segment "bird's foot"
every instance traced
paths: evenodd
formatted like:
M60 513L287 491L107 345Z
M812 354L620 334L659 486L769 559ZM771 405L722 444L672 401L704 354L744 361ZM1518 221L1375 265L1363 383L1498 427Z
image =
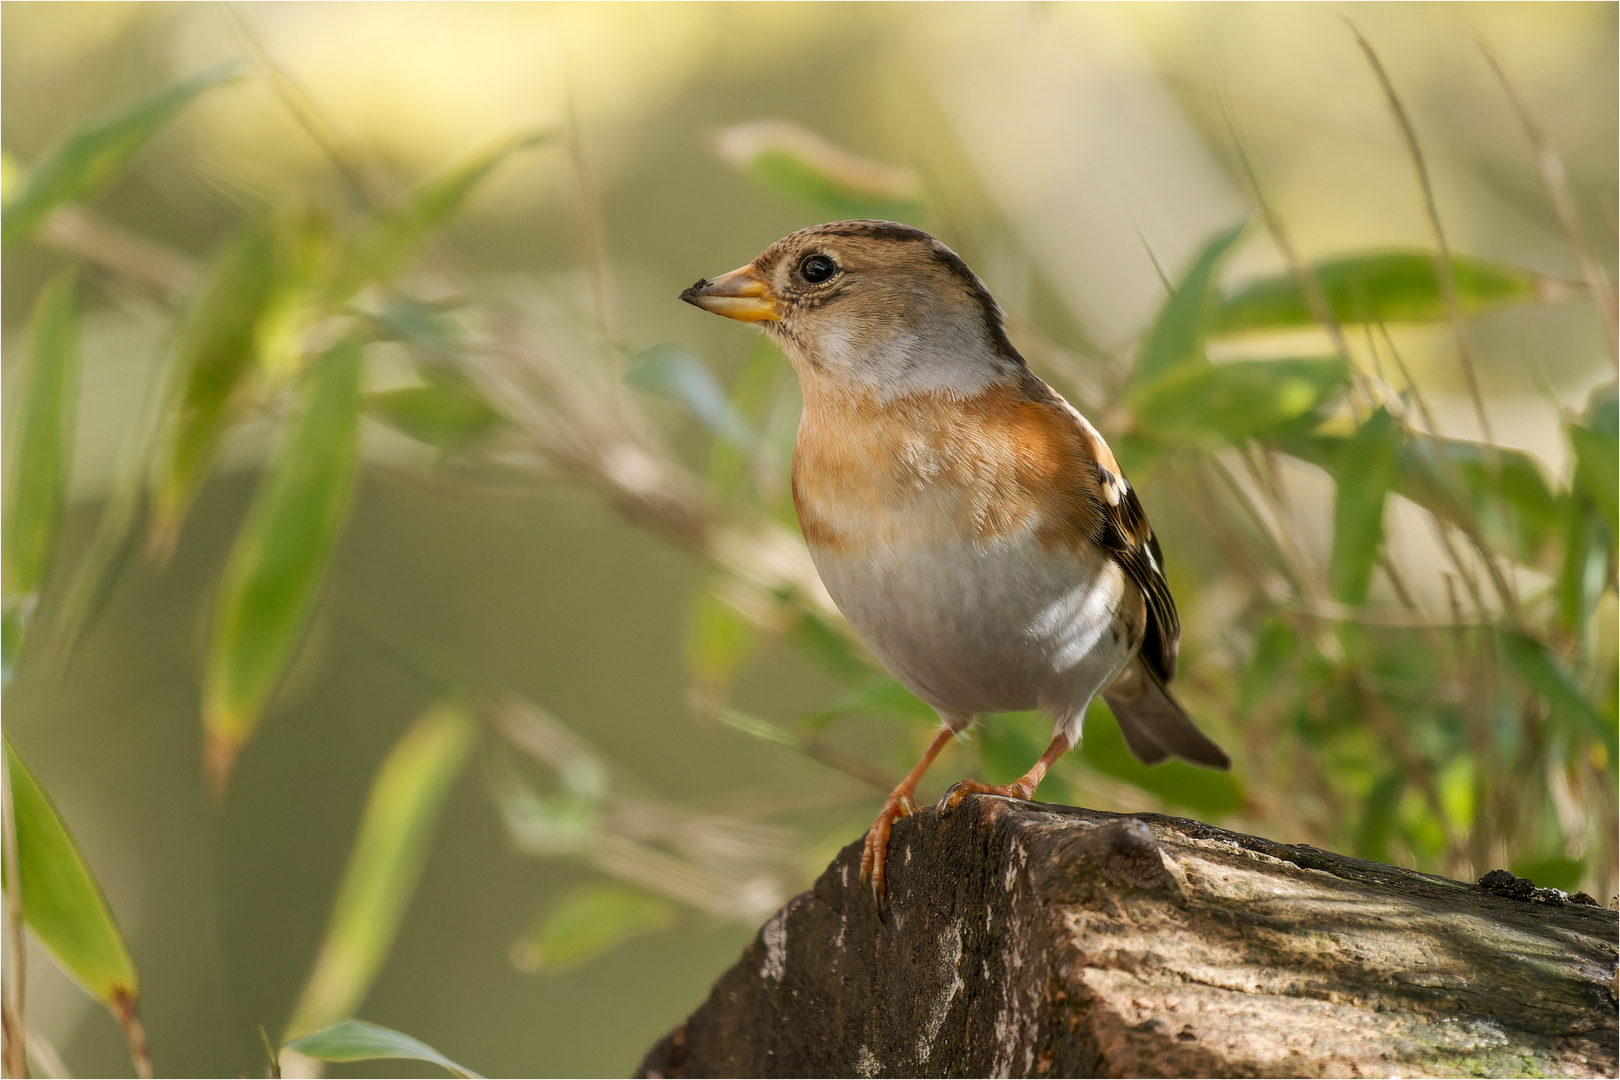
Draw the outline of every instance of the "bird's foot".
M887 847L893 824L897 820L915 813L916 806L909 792L897 791L889 796L866 835L862 856L860 876L863 884L870 883L875 898L881 904L885 891L885 863Z
M964 779L951 786L944 794L937 805L937 812L942 818L953 810L970 794L993 794L1027 801L1033 798L1038 782L1031 782L1031 778L1027 776L1014 783L1003 785L993 785L973 779Z

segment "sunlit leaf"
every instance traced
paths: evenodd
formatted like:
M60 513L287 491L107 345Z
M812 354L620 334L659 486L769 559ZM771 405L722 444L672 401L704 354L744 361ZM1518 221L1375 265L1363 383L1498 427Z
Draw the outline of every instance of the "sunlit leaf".
M327 564L346 513L356 471L362 347L347 340L318 359L300 387L299 403L228 560L214 613L204 687L205 764L215 792L222 792L238 752L251 736L280 679L297 650L326 573Z
M377 1060L418 1060L438 1065L457 1077L477 1078L481 1075L453 1061L422 1041L394 1030L364 1021L348 1019L290 1041L284 1048L314 1059L336 1063Z
M1351 384L1349 367L1337 356L1186 365L1174 368L1161 377L1133 391L1130 400L1140 434L1157 439L1194 442L1222 439L1234 442L1314 427Z
M430 383L369 394L366 398L366 406L369 413L389 426L414 439L445 450L467 446L493 430L499 425L501 418L478 393L470 388L446 383Z
M519 969L528 972L563 972L572 970L638 936L665 931L676 924L680 911L670 901L643 891L612 883L592 883L574 889L537 921L532 930L512 946L512 960Z
M1498 632L1499 648L1525 682L1546 701L1555 719L1598 740L1606 749L1610 763L1615 762L1620 742L1614 716L1605 716L1590 700L1574 678L1540 641L1506 630Z
M228 245L209 271L185 316L176 339L174 361L175 393L159 439L153 470L151 500L151 546L159 552L171 551L188 508L213 465L221 437L247 401L254 365L259 321L271 296L277 279L276 242L269 221L257 223Z
M109 117L88 121L73 129L31 169L23 189L0 210L0 238L6 246L31 233L55 206L93 194L119 175L139 149L199 93L230 78L235 65L224 65L170 86Z
M420 876L444 801L475 746L480 729L461 704L447 701L435 704L413 723L380 767L372 785L363 816L315 964L286 1028L287 1037L295 1039L323 1028L352 1013L364 999L391 946Z
M18 648L47 569L56 536L70 466L74 417L74 389L78 364L76 275L71 270L55 277L42 289L31 316L23 368L16 390L16 410L8 422L4 509L3 588L5 611L14 638L12 650Z
M1204 343L1212 320L1218 309L1217 275L1221 266L1244 230L1246 219L1215 234L1205 243L1157 316L1137 358L1132 377L1133 385L1142 386L1158 379L1180 365L1205 363Z
M810 203L837 217L902 218L915 215L921 210L921 184L915 173L855 156L812 132L787 122L765 120L734 126L717 133L715 144L719 157L763 186Z
M1244 806L1245 795L1242 783L1233 773L1200 769L1178 760L1151 767L1141 764L1131 754L1111 712L1102 701L1094 701L1087 715L1081 747L1081 760L1097 771L1125 781L1174 805L1188 808L1202 815L1217 816L1235 812Z
M1336 319L1342 323L1391 323L1444 321L1450 316L1437 279L1435 256L1421 251L1383 251L1326 259L1305 268L1318 281ZM1247 282L1222 298L1211 322L1211 333L1229 333L1314 326L1317 321L1293 273L1283 273ZM1451 256L1461 308L1470 316L1503 305L1534 300L1549 287L1545 280L1531 272L1461 255Z
M1384 536L1383 519L1387 493L1397 480L1401 451L1399 427L1387 411L1380 409L1365 421L1354 437L1342 446L1335 470L1334 537L1329 576L1333 596L1342 603L1358 605L1365 601Z
M277 218L273 229L275 278L253 327L253 349L260 370L270 386L282 386L299 372L306 358L306 341L312 328L325 312L325 288L336 256L332 222L325 214L313 210Z
M25 922L65 972L72 976L89 994L115 1012L133 1012L139 997L139 976L113 914L91 870L52 803L6 739L4 745L15 820L20 889ZM3 870L8 880L13 870L8 856Z
M681 402L718 437L739 448L750 448L756 440L753 432L738 413L706 365L685 348L674 343L663 343L644 350L631 360L626 370L626 379L640 389Z
M555 137L555 131L528 132L502 141L468 156L415 188L402 202L370 224L348 247L347 255L334 278L330 296L333 301L344 302L369 283L390 281L421 249L427 241L459 211L475 187L512 153L548 142Z

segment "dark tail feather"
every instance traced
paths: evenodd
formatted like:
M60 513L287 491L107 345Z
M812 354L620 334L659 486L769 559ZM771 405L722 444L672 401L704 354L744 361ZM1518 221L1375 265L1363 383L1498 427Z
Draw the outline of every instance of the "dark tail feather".
M1195 725L1159 678L1136 656L1103 696L1117 720L1128 747L1137 759L1148 765L1158 764L1173 755L1198 765L1220 770L1228 769L1231 763L1227 754Z

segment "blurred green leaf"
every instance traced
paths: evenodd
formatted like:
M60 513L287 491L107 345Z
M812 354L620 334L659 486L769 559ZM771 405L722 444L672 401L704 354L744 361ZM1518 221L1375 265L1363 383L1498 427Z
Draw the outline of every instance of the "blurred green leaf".
M1399 767L1383 775L1372 787L1363 801L1362 816L1356 835L1354 851L1358 857L1383 862L1389 861L1389 841L1394 832L1401 796L1406 784L1406 775Z
M721 130L716 137L716 149L722 159L761 185L812 204L839 218L906 218L921 212L921 183L913 172L865 160L794 124L780 121L757 121Z
M626 370L626 380L642 390L681 402L715 435L738 448L751 448L757 440L754 433L738 413L706 365L682 346L672 343L662 343L642 351L631 360Z
M847 684L858 683L870 677L875 670L848 637L815 612L805 610L797 618L788 633L788 639L834 678Z
M0 211L0 242L7 246L32 232L56 206L93 194L121 173L138 150L198 94L231 78L235 64L210 70L170 86L109 117L88 121L71 130L31 169L23 190Z
M1542 643L1521 634L1503 630L1498 632L1499 648L1526 683L1547 702L1553 717L1599 741L1606 749L1612 768L1620 748L1615 716L1605 716L1590 700L1574 678Z
M502 419L479 394L469 388L441 382L372 393L366 396L366 406L369 413L389 426L414 439L442 449L454 449L469 445L496 428Z
M1589 499L1607 522L1611 537L1620 536L1620 442L1613 430L1614 397L1609 397L1609 430L1572 423L1567 429L1576 460L1573 482L1574 489Z
M117 1014L132 1014L139 998L139 975L100 886L50 800L6 738L4 744L17 838L17 863L24 920L60 966L92 996ZM8 881L13 869L8 855L3 871Z
M252 733L301 640L346 513L357 467L361 345L351 340L341 343L317 360L300 385L300 400L227 563L215 608L204 686L205 766L215 793L222 793L237 755Z
M1334 472L1336 487L1334 510L1334 537L1329 576L1333 596L1342 603L1358 606L1365 601L1383 537L1383 519L1386 495L1398 478L1401 450L1400 427L1389 413L1381 408L1364 422L1358 432L1342 446Z
M1582 640L1586 639L1589 619L1606 588L1610 558L1607 525L1578 498L1569 498L1564 505L1563 559L1556 586L1557 620L1560 628Z
M1102 701L1094 701L1087 715L1081 749L1082 761L1099 772L1123 780L1156 796L1168 803L1190 809L1202 815L1217 816L1236 812L1245 804L1245 793L1241 781L1231 773L1201 769L1178 760L1152 767L1141 764L1131 754L1111 712Z
M352 1013L363 1001L393 942L424 865L442 805L477 742L479 727L463 706L453 700L435 703L412 724L378 769L316 962L286 1028L286 1037L295 1039L323 1028Z
M1221 266L1241 235L1247 223L1246 219L1211 236L1200 251L1157 316L1137 358L1132 377L1132 385L1142 386L1159 379L1180 365L1208 363L1204 352L1204 342L1218 303L1217 276Z
M796 749L803 749L805 741L797 735L769 721L729 708L722 708L718 714L719 719L728 726L752 737Z
M825 709L817 710L800 719L800 724L809 727L819 727L840 717L853 715L895 718L932 724L940 720L935 710L890 676L882 675L870 680L853 692L839 699Z
M1256 632L1252 657L1242 676L1238 700L1239 713L1247 715L1266 697L1286 671L1298 645L1294 629L1287 621L1274 616L1266 620Z
M1539 887L1559 889L1569 892L1575 890L1579 886L1585 871L1584 861L1560 856L1553 856L1532 861L1514 863L1509 869L1515 876L1528 879Z
M55 540L70 468L74 420L74 389L78 364L76 272L69 270L51 279L39 293L31 317L23 368L16 391L17 408L8 425L4 508L3 590L7 615L14 616L18 646L44 579Z
M291 1041L284 1048L314 1059L336 1063L377 1060L418 1060L438 1065L457 1077L476 1078L480 1075L455 1062L421 1041L397 1031L364 1021L349 1019Z
M548 130L519 134L474 153L416 187L402 202L372 222L351 242L333 280L329 299L335 302L344 302L369 283L390 281L439 229L459 211L474 188L512 153L550 141L557 133Z
M993 784L1009 784L1023 777L1046 750L1051 736L1051 720L1037 713L999 713L982 716L977 731L980 758L984 781ZM1040 801L1077 806L1077 794L1068 781L1054 773L1049 773L1038 788L1037 797Z
M753 622L716 594L713 588L706 584L694 594L686 639L686 658L689 677L701 692L712 693L719 699L758 644L758 632Z
M1336 319L1342 323L1386 323L1443 321L1450 317L1436 275L1435 255L1419 251L1379 251L1320 260L1304 269L1318 281ZM1221 299L1211 322L1211 333L1223 334L1313 326L1317 322L1292 272L1261 278L1243 285ZM1537 299L1546 280L1531 272L1461 255L1451 256L1462 311L1471 316L1495 307Z
M1236 443L1252 438L1278 435L1315 426L1350 385L1351 372L1339 357L1245 361L1179 366L1131 392L1130 401L1140 435L1166 440L1197 442L1221 439Z
M591 883L572 890L512 947L512 961L521 971L558 973L575 969L633 938L670 929L677 921L680 913L674 904L660 897L619 884Z
M188 309L177 335L174 359L175 395L160 435L153 470L151 500L151 547L162 554L171 551L190 505L211 468L222 436L241 410L249 394L248 377L254 372L257 327L277 281L276 242L270 221L261 221L248 228L217 257Z
M305 360L307 336L325 311L325 289L337 252L331 219L323 213L312 210L278 217L273 221L274 279L253 327L253 353L269 386L282 386L300 371Z

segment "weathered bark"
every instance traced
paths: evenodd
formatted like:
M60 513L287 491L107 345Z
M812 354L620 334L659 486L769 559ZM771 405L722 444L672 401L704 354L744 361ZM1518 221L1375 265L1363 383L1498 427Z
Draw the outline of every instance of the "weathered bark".
M882 915L858 882L859 842L845 849L815 884L772 917L700 1008L649 1052L640 1072L647 1076L1614 1076L1617 1062L1617 917L1545 889L1519 900L1473 885L1156 815L1127 816L975 796L942 822L931 809L897 824L890 850L890 886Z

